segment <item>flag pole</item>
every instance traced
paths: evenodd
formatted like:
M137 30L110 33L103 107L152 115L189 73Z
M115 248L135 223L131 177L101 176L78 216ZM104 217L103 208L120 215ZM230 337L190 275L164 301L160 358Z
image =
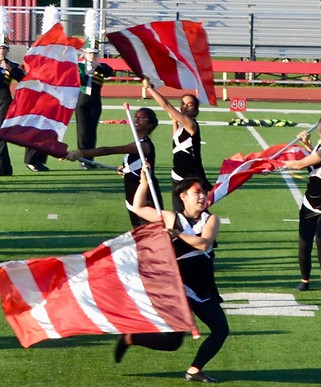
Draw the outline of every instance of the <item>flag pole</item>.
M132 117L130 111L129 105L126 101L123 105L126 111L127 116L132 132L138 152L143 166L146 166L145 156L140 142L137 133ZM152 197L157 213L161 216L162 214L160 205L157 196L153 183L151 176L151 172L149 168L146 168L146 172L145 170L147 180Z
M123 105L126 111L126 112L131 129L133 134L140 158L142 162L143 166L146 166L145 156L140 142L137 133L132 117L130 111L129 105L128 103L124 103ZM151 175L150 169L148 168L147 167L145 171L147 180L149 186L155 207L156 210L159 215L162 216L162 214L158 199L156 193L152 180ZM194 324L191 328L192 337L196 340L200 338L200 333L197 327L195 320L194 319Z
M95 161L86 159L84 158L79 158L78 161L83 162L90 165L95 166L106 169L115 171L119 171L119 168L114 166L111 166L99 163Z
M297 136L294 140L289 143L276 153L272 156L269 158L272 160L277 158L284 152L293 145L299 141L300 141L300 138L298 137ZM307 133L310 133L317 128L320 122L320 120L318 123L313 126L308 130L307 129Z

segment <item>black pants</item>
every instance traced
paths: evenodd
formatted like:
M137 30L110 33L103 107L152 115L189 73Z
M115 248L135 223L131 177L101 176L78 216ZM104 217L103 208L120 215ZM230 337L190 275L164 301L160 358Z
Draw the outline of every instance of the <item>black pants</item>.
M3 176L7 175L8 176L12 175L13 171L7 145L8 144L4 141L0 140L0 177L1 175Z
M101 113L101 99L99 95L94 96L90 96L80 93L78 102L75 110L77 129L77 135L78 149L90 149L95 148L96 144L97 134L97 127Z
M218 352L221 348L229 333L229 329L226 317L224 312L218 301L213 299L207 301L203 303L192 301L194 300L189 299L193 311L199 319L207 325L210 330L210 334L202 343L191 365L201 370ZM167 351L175 351L180 347L183 341L184 332L176 332L172 333L150 334L132 334L132 344L152 349Z
M26 148L25 151L24 160L25 164L35 164L38 162L45 164L47 160L47 155L43 153L41 153L35 150L30 148Z
M3 175L12 175L13 171L10 158L8 149L7 144L5 141L0 140L0 176ZM1 126L3 122L12 100L10 96L9 94L9 96L1 98L0 99L0 126Z
M301 275L301 279L309 280L310 278L312 264L311 261L311 255L313 246L314 236L316 241L317 251L317 255L320 267L321 269L321 215L316 214L309 210L303 205L300 210L299 237L299 248L298 257Z

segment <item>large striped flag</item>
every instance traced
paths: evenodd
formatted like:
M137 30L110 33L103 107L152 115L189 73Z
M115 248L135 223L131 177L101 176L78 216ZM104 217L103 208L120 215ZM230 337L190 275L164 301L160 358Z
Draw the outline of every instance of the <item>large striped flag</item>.
M81 48L84 43L82 39L67 37L61 24L57 23L34 43L28 51L24 59L24 63L27 73L23 79L17 86L14 99L11 104L1 128L0 133L1 139L26 147L32 148L56 157L63 157L67 150L67 145L63 143L63 137L76 105L79 93L80 81L78 67L77 49Z
M157 332L187 331L191 330L194 322L187 301L171 241L161 222L141 226L114 239L106 241L93 250L82 254L21 261L12 261L0 264L0 292L4 312L7 320L13 329L22 346L28 347L42 340L65 337L82 334Z
M209 47L206 33L200 22L185 21L162 21L139 25L115 32L107 34L108 40L114 45L128 65L141 79L148 77L153 84L157 88L163 85L169 86L178 89L194 89L198 91L198 97L202 103L216 104L216 100L214 88L213 71L209 51Z
M217 181L208 195L208 203L211 205L217 202L241 186L255 174L266 174L271 172L278 168L281 168L285 166L283 161L287 160L300 159L306 156L308 153L302 146L291 146L283 152L274 160L273 156L286 147L286 144L278 144L256 153L251 153L245 156L241 153L236 154L228 159L223 160Z

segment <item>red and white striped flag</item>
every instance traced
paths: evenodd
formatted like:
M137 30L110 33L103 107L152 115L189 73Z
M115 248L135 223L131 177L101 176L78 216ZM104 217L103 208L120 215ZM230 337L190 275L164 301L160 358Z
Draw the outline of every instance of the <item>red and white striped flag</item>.
M61 257L53 257L20 261L12 261L0 264L0 293L5 316L23 347L28 347L42 340L59 338L82 334L167 332L191 330L194 323L186 298L175 255L169 236L161 222L141 226L114 239L106 241L93 250L80 254Z
M256 153L251 153L245 156L241 153L236 154L230 158L223 161L217 181L208 195L207 199L209 204L209 206L217 202L241 186L255 174L269 173L278 168L282 168L286 165L281 161L297 159L295 160L301 159L308 154L306 150L299 146L294 146L290 147L275 159L270 159L286 146L285 144L278 144Z
M200 22L185 21L162 21L139 25L130 28L107 34L109 41L114 45L128 65L141 79L148 77L153 84L157 88L164 85L179 89L194 89L198 91L198 97L201 102L216 105L216 100L214 88L213 71L209 51L209 47L206 33Z
M80 81L78 67L77 49L81 48L84 43L82 39L67 37L61 25L57 23L34 43L28 51L24 59L24 63L27 74L17 86L14 97L0 131L0 139L19 145L35 149L55 157L63 157L67 150L67 145L63 143L63 137L76 105L79 93Z

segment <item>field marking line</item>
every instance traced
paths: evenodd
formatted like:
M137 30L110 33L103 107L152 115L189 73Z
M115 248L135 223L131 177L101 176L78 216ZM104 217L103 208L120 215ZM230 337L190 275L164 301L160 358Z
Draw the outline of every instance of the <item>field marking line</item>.
M314 311L318 311L319 309L317 305L313 305L299 304L296 300L294 294L264 293L236 292L238 293L221 293L224 301L222 305L228 315L233 315L270 316L315 317Z
M278 109L268 108L247 108L247 112L266 112L292 114L300 114L305 113L316 114L321 115L321 110L307 109L282 109L276 108ZM205 112L231 112L229 107L224 108L214 107L199 107L200 112L204 111ZM124 112L124 107L121 105L103 105L102 108L104 110L123 110ZM159 111L163 111L164 109L162 107L149 105L145 103L143 107L148 107L154 110ZM141 105L132 105L132 110L139 109L142 107Z

